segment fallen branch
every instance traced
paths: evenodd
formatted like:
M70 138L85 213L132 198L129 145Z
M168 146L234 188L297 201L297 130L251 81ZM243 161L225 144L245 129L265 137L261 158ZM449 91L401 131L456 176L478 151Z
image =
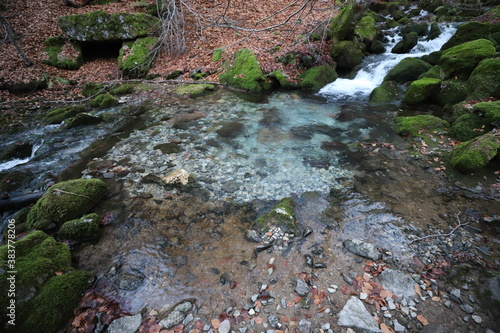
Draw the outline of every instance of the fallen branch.
M30 67L33 63L26 57L24 53L19 46L16 41L17 36L16 35L12 27L3 16L0 16L0 24L2 27L5 34L5 35L4 39L8 39L9 41L15 48L22 59L26 67Z
M433 234L417 238L411 241L410 244L425 239L436 237L448 237L452 235L458 228L465 226L469 224L469 222L463 223L462 223L459 218L460 213L458 213L455 215L458 223L459 224L448 233L446 234Z
M20 208L28 205L36 201L41 197L43 196L44 192L35 192L37 193L33 193L12 198L2 199L0 201L0 212L12 210Z
M97 201L90 197L85 195L72 192L62 190L58 189L54 189L54 191L60 192L62 193L74 195L82 197L90 200L94 202L95 203L97 203Z

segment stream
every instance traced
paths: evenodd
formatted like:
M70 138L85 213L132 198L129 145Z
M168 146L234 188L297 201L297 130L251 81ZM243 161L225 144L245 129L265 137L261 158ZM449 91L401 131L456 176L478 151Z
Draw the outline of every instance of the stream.
M289 318L306 318L318 325L327 322L329 317L340 310L346 297L339 292L330 295L329 311L319 312L306 307L293 307L288 303L294 300L293 284L299 273L308 269L303 258L305 254L311 254L328 269L315 269L315 285L319 291L345 284L340 273L362 272L362 262L342 247L346 239L362 239L392 254L389 263L401 268L413 267L415 255L428 259L430 265L435 255L445 251L434 243L420 246L412 245L411 241L426 234L449 231L457 213L468 211L464 218L498 213L498 202L486 202L479 196L457 194L445 179L413 162L406 151L407 143L392 130L390 122L401 110L397 104L371 105L368 101L369 93L381 83L386 73L405 56L418 57L437 50L452 36L455 27L442 25L442 36L432 41L422 41L411 54L397 55L389 53L367 57L353 79L341 78L325 86L318 94L293 91L280 91L264 96L254 96L221 88L205 96L188 99L171 96L159 100L141 118L141 127L123 126L116 121L93 127L91 134L86 127L63 131L53 125L18 134L2 143L11 144L22 139L32 143L32 155L0 163L0 169L34 175L22 188L41 190L62 174L104 178L110 185L110 197L97 205L95 210L109 219L98 242L81 244L75 248L76 266L98 276L94 288L102 294L117 300L127 314L143 313L143 318L165 313L176 303L189 298L196 298L196 317L208 322L222 313L234 313L235 309L248 309L249 298L262 291L262 285L271 285L274 302L261 310L267 313L276 312ZM314 233L304 238L296 237L290 246L262 252L255 256L255 244L245 240L245 231L254 228L254 220L284 197L293 197L296 203L296 217L302 231L308 226ZM193 187L164 186L160 179L178 168L187 171L196 181ZM117 138L108 142L101 152L83 158L78 154L85 148L99 146L108 135ZM443 313L430 308L423 311L429 319L445 322ZM374 148L367 152L359 151L360 141ZM396 36L388 43L387 51L399 40ZM105 112L120 112L121 106ZM497 250L498 245L489 245L492 252ZM460 233L460 237L477 237Z

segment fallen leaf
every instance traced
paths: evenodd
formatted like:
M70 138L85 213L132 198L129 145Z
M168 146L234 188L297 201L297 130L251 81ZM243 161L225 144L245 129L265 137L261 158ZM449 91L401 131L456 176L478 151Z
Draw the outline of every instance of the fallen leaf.
M427 326L429 323L427 319L422 315L421 314L417 316L417 319L423 324L421 325Z
M384 323L382 323L381 325L380 323L380 328L382 332L383 333L390 333L394 331L389 327L389 326Z
M415 292L421 297L422 297L422 293L421 289L419 285L415 283L414 286Z
M381 297L386 298L391 298L395 295L393 293L388 290L384 289L382 291L381 289L380 295Z

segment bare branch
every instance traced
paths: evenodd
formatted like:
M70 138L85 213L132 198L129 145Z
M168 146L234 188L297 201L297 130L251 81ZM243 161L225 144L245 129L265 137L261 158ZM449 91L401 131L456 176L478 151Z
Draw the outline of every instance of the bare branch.
M458 213L455 215L458 223L459 224L448 233L446 234L433 234L417 238L411 241L410 244L421 240L430 238L439 237L448 237L452 235L458 228L465 226L469 224L469 222L463 223L460 221L459 217L460 213Z

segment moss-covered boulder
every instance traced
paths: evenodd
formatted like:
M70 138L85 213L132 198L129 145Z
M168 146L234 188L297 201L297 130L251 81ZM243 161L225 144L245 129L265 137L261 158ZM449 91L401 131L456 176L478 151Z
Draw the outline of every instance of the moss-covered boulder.
M107 88L104 84L102 84L95 82L86 82L86 83L82 85L82 95L86 97L90 97L93 96L106 92Z
M76 116L78 114L86 111L86 107L82 105L74 105L76 106L72 106L60 108L55 109L47 113L45 116L46 121L51 124L58 124L65 120L66 119Z
M440 64L447 78L457 77L466 80L475 68L482 60L493 57L495 54L495 47L491 41L484 39L478 39L458 45L443 51L440 60Z
M2 267L8 267L12 254L11 250L15 248L15 267L8 269L17 271L15 280L16 288L15 298L16 304L16 332L57 332L64 327L71 316L81 297L83 292L87 288L89 275L83 271L78 271L71 267L71 253L66 245L57 241L41 231L36 231L10 245L0 246L0 263ZM9 290L9 273L3 271L0 275L0 288L5 291ZM6 291L0 295L0 305L3 309L7 309L11 299ZM4 315L0 319L0 326L3 327L10 318ZM64 285L57 283L63 279L65 281Z
M335 70L335 67L331 65L323 65L308 69L298 76L298 80L301 87L306 90L314 91L318 91L327 84L336 80L338 76Z
M416 104L427 101L435 92L436 90L440 88L441 80L437 79L429 78L421 79L412 82L406 91L402 101L406 104Z
M497 154L497 152L500 147L500 142L498 136L492 132L490 132L473 140L462 143L456 147L452 153L450 163L453 167L461 171L470 172L485 167Z
M365 15L360 19L355 28L354 32L357 37L360 38L363 43L369 47L376 41L378 31L376 27L376 22L373 16L369 15Z
M436 90L432 96L432 100L437 104L443 106L451 106L462 101L466 99L467 95L467 86L466 82L455 80L447 80L441 82L439 90Z
M239 49L234 55L234 62L226 68L223 74L222 73L219 77L220 82L242 89L255 93L257 93L271 89L271 84L262 71L258 62L253 52L247 49Z
M209 91L211 91L215 90L215 86L212 84L189 84L191 85L186 85L180 86L175 88L174 91L177 95L182 96L196 97L202 95L203 95Z
M429 24L427 23L412 23L414 24L409 24L403 27L401 31L403 35L411 32L415 32L420 36L426 36L429 32Z
M400 84L394 81L384 81L380 86L375 88L371 93L369 97L370 103L377 104L390 103L394 101L403 94L403 90Z
M296 80L291 80L289 76L287 76L284 72L280 70L277 70L269 74L269 77L275 80L279 86L280 88L287 89L297 89L300 87L299 84Z
M329 34L331 38L334 42L341 41L352 38L353 34L354 36L355 27L358 22L363 16L366 9L363 3L358 1L352 0L348 0L348 2L344 3L344 6L340 13L332 19L329 25Z
M347 70L352 70L353 68L361 63L364 57L363 53L355 43L350 41L342 41L332 46L331 50L331 54L337 64L337 67Z
M82 42L94 42L111 41L130 40L146 36L152 33L158 28L159 22L159 18L143 13L124 13L110 14L103 11L95 11L93 12L59 17L57 21L59 26L69 39Z
M388 72L383 81L394 81L402 84L411 81L418 79L420 75L430 70L432 67L431 65L417 58L413 58L409 57L402 60L393 68Z
M41 62L58 68L70 70L76 70L80 68L83 63L83 58L81 48L79 45L71 43L66 40L63 37L60 36L56 37L51 37L46 39L44 43L46 47L45 50L47 57Z
M426 72L420 75L418 78L419 79L429 78L444 79L445 77L444 71L441 66L437 65L433 66Z
M449 123L442 119L434 116L428 115L416 115L418 116L400 117L395 118L394 123L394 128L397 133L403 135L409 135L413 137L419 137L423 135L423 132L430 133L434 133L434 134L443 132L449 127Z
M82 218L68 221L63 224L58 231L57 235L62 239L67 239L80 241L98 238L99 232L99 215L94 213L83 216Z
M109 93L110 94L114 96L121 96L131 94L135 91L134 86L131 84L122 84L120 85L119 85L110 90Z
M445 50L458 45L471 41L478 39L492 39L491 34L500 31L500 23L493 24L491 23L486 23L475 21L470 21L459 26L457 30L453 36L442 46L441 50Z
M468 82L468 99L478 99L490 97L500 98L500 58L494 58L492 59L486 59L480 62L478 66L474 70L470 76Z
M102 93L104 94L100 94L93 98L91 102L89 103L92 107L101 109L108 108L112 107L118 104L118 99L107 93Z
M125 42L119 52L118 65L123 74L124 78L143 78L148 72L154 59L155 54L153 50L158 43L158 39L153 37L145 37L129 42Z
M468 141L473 139L484 133L480 132L484 129L481 128L485 125L485 120L476 113L466 113L457 118L452 124L449 131L451 136L461 141Z
M410 32L408 33L403 35L403 39L396 44L391 51L392 53L399 54L403 54L408 53L417 45L418 41L418 34L415 32Z
M295 201L291 198L283 198L269 213L261 215L257 220L257 224L260 230L264 232L268 231L271 227L277 227L281 228L285 232L292 233L295 235L299 235L299 228L296 222L295 211Z
M492 129L495 125L497 128L500 124L500 101L495 101L491 102L483 102L475 104L473 107L474 112L479 114L484 115L486 122L491 125Z
M107 189L106 185L103 181L96 179L76 179L59 183L49 188L42 198L40 198L29 212L27 220L27 225L28 229L39 229L44 230L48 229L54 225L59 226L64 222L78 218L84 214L103 197Z
M63 128L68 129L77 127L84 126L94 125L99 123L103 120L100 116L96 116L88 113L79 113L79 114L71 118L65 120Z

